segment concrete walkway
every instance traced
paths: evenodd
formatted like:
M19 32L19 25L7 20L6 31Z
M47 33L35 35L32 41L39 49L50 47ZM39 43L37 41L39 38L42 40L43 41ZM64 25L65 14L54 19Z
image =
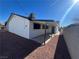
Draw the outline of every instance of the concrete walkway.
M48 40L50 41L46 44L42 46L41 46L34 50L34 51L24 58L25 59L71 59L67 46L65 41L63 35L56 35L52 38L50 39L52 40Z
M54 57L55 52L58 40L58 37L60 36L55 36L52 38L51 39L48 43L43 46L41 46L34 50L34 51L24 58L25 59L53 59Z

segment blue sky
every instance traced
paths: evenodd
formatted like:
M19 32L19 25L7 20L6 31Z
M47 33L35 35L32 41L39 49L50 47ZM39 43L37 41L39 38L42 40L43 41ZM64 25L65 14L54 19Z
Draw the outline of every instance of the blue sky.
M13 12L21 15L28 16L31 12L35 13L36 18L45 19L52 19L53 21L53 19L57 21L58 20L59 22L69 7L74 3L73 0L0 0L0 22L3 23L8 20L9 17L12 12L13 14ZM72 19L75 19L73 18L79 17L79 11L78 13L79 7L79 3L77 3L71 10L65 18L62 24L62 26L65 26L73 22Z

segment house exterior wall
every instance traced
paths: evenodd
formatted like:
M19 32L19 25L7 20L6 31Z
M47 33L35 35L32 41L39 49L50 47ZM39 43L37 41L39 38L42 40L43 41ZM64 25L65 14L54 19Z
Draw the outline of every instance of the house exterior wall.
M64 37L68 48L70 53L71 58L74 59L79 59L79 23L78 25L65 28L63 32Z
M55 26L55 33L59 33L59 27L57 26Z
M26 19L16 15L13 15L11 18L11 19L7 25L7 27L9 31L18 35L29 39L29 20Z
M30 39L31 39L40 35L46 34L45 33L45 29L33 29L33 23L35 22L30 22ZM51 33L51 27L49 25L49 29L46 29L46 33Z
M16 34L25 38L31 39L40 35L46 34L45 33L45 29L33 29L33 24L34 22L29 20L25 18L21 17L17 15L12 15L10 18L10 20L7 25L8 26L6 26L9 31ZM48 25L49 27L50 28L46 29L46 33L51 33L52 31L52 26L55 26L56 28L56 23L54 22L46 22ZM35 21L35 22L39 23L43 22L42 23L44 22L40 21ZM45 21L44 23L45 24ZM56 31L57 31L57 30L56 29Z

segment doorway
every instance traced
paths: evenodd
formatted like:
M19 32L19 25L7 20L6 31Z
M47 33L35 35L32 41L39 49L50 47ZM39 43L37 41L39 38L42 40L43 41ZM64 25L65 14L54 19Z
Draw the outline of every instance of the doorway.
M51 33L54 34L55 34L55 27L52 27Z

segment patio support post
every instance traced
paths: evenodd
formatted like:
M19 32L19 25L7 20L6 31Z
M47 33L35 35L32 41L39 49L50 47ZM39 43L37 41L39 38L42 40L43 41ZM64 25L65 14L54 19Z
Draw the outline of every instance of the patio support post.
M44 37L44 44L45 46L46 34L47 34L46 31L47 28L46 28L48 25L49 24L45 24L45 31L44 34L45 32Z
M45 29L44 40L44 45L45 45L46 33L46 26L45 24Z

